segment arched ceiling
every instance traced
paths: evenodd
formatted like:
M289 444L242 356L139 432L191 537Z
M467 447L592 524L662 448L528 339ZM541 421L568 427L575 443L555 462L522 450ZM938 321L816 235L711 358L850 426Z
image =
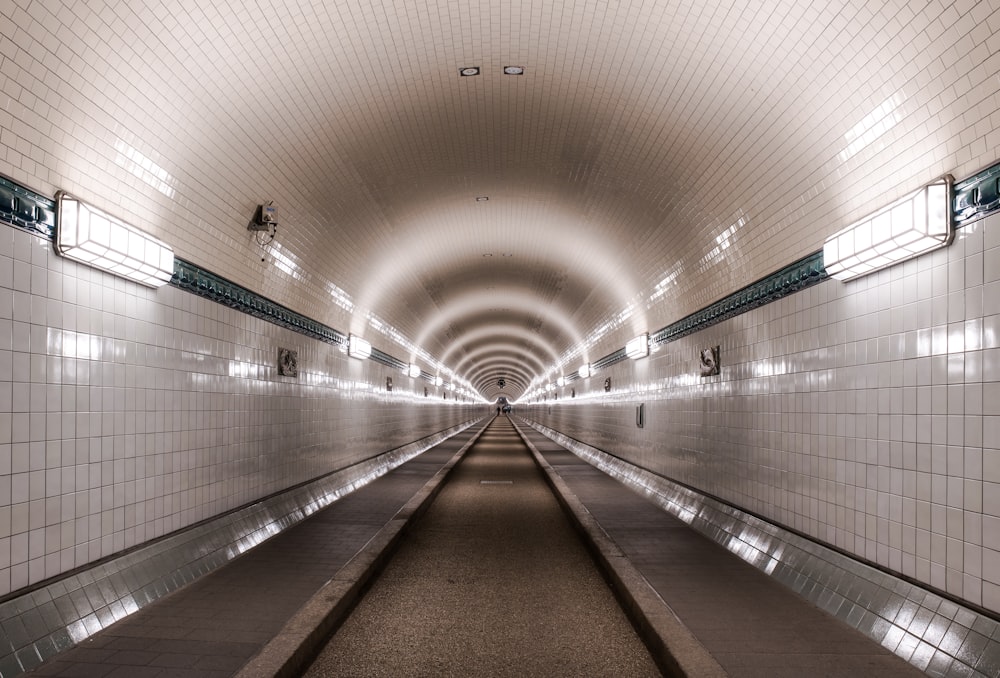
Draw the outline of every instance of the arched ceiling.
M975 168L980 159L943 120L959 119L977 100L934 72L958 80L981 60L962 13L936 3L706 0L531 0L348 2L62 2L44 0L9 9L3 72L30 96L8 96L9 120L29 119L21 108L44 104L57 133L14 131L25 158L38 146L51 174L10 166L10 171L93 197L169 241L180 255L344 330L354 332L433 373L446 366L491 400L501 393L494 377L505 374L509 398L616 349L635 334L662 326L820 247L824 238L864 212L944 172ZM256 204L274 199L280 223L276 244L262 256L245 227ZM968 3L975 22L985 20L984 3ZM507 65L524 67L522 75L504 75ZM478 76L462 77L462 67L480 68Z

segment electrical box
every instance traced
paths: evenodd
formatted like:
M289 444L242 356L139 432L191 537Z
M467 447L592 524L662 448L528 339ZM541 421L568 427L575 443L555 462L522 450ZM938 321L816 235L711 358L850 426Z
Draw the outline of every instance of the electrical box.
M277 224L276 212L277 208L272 204L266 205L258 205L254 218L249 227L249 230L256 231L267 231Z

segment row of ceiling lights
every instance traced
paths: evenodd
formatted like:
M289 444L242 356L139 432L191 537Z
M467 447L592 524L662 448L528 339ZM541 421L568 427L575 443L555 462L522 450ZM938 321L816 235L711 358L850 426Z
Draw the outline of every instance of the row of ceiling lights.
M467 66L459 69L460 76L465 77L477 76L481 74L482 70L479 66ZM506 75L523 75L525 71L524 66L511 65L503 67L502 72Z
M353 358L364 360L371 357L373 350L371 343L359 336L350 334L348 344L348 355ZM431 380L435 386L456 390L461 394L472 398L477 395L471 385L463 380L461 386L457 381L445 382L441 375L436 375ZM403 371L410 377L415 379L421 377L423 373L421 368L417 364L409 363Z
M626 356L633 360L638 360L646 357L650 354L649 333L644 333L627 342L625 348ZM521 398L525 400L539 395L546 391L551 391L558 387L564 387L568 382L565 376L560 376L556 381L541 385ZM597 371L588 363L584 363L577 369L577 376L582 379L587 379Z

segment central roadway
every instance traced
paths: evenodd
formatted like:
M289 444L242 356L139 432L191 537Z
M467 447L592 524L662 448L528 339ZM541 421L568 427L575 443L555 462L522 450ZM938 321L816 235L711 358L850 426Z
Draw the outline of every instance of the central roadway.
M425 515L409 530L389 564L307 672L306 677L349 676L657 676L661 675L551 492L529 452L506 417L497 417L450 475L448 481Z

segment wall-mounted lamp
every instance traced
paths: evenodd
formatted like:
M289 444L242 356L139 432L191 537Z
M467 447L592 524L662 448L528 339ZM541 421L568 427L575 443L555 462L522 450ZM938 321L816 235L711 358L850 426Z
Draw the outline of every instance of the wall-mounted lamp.
M634 360L640 359L649 355L649 348L648 333L644 333L627 342L625 348L627 356Z
M565 386L566 382L564 377L561 376L557 379L556 384L559 388Z
M443 380L440 376L436 376L434 380L434 384L437 388L438 387L442 386L443 382Z
M839 280L850 280L948 245L954 236L950 206L953 178L949 175L926 186L844 229L827 239L824 245L824 265L830 276Z
M132 280L151 287L160 287L169 281L173 273L174 256L171 248L160 240L94 207L80 201L64 192L59 192L57 196L58 226L56 249L63 256Z
M408 375L412 378L418 378L421 374L421 370L419 366L415 364L409 364L408 369Z
M587 363L583 363L578 369L578 374L580 378L585 379L591 376L591 366Z
M370 357L372 352L372 347L370 343L363 339L353 334L349 336L348 352L351 357L359 359L366 359Z

